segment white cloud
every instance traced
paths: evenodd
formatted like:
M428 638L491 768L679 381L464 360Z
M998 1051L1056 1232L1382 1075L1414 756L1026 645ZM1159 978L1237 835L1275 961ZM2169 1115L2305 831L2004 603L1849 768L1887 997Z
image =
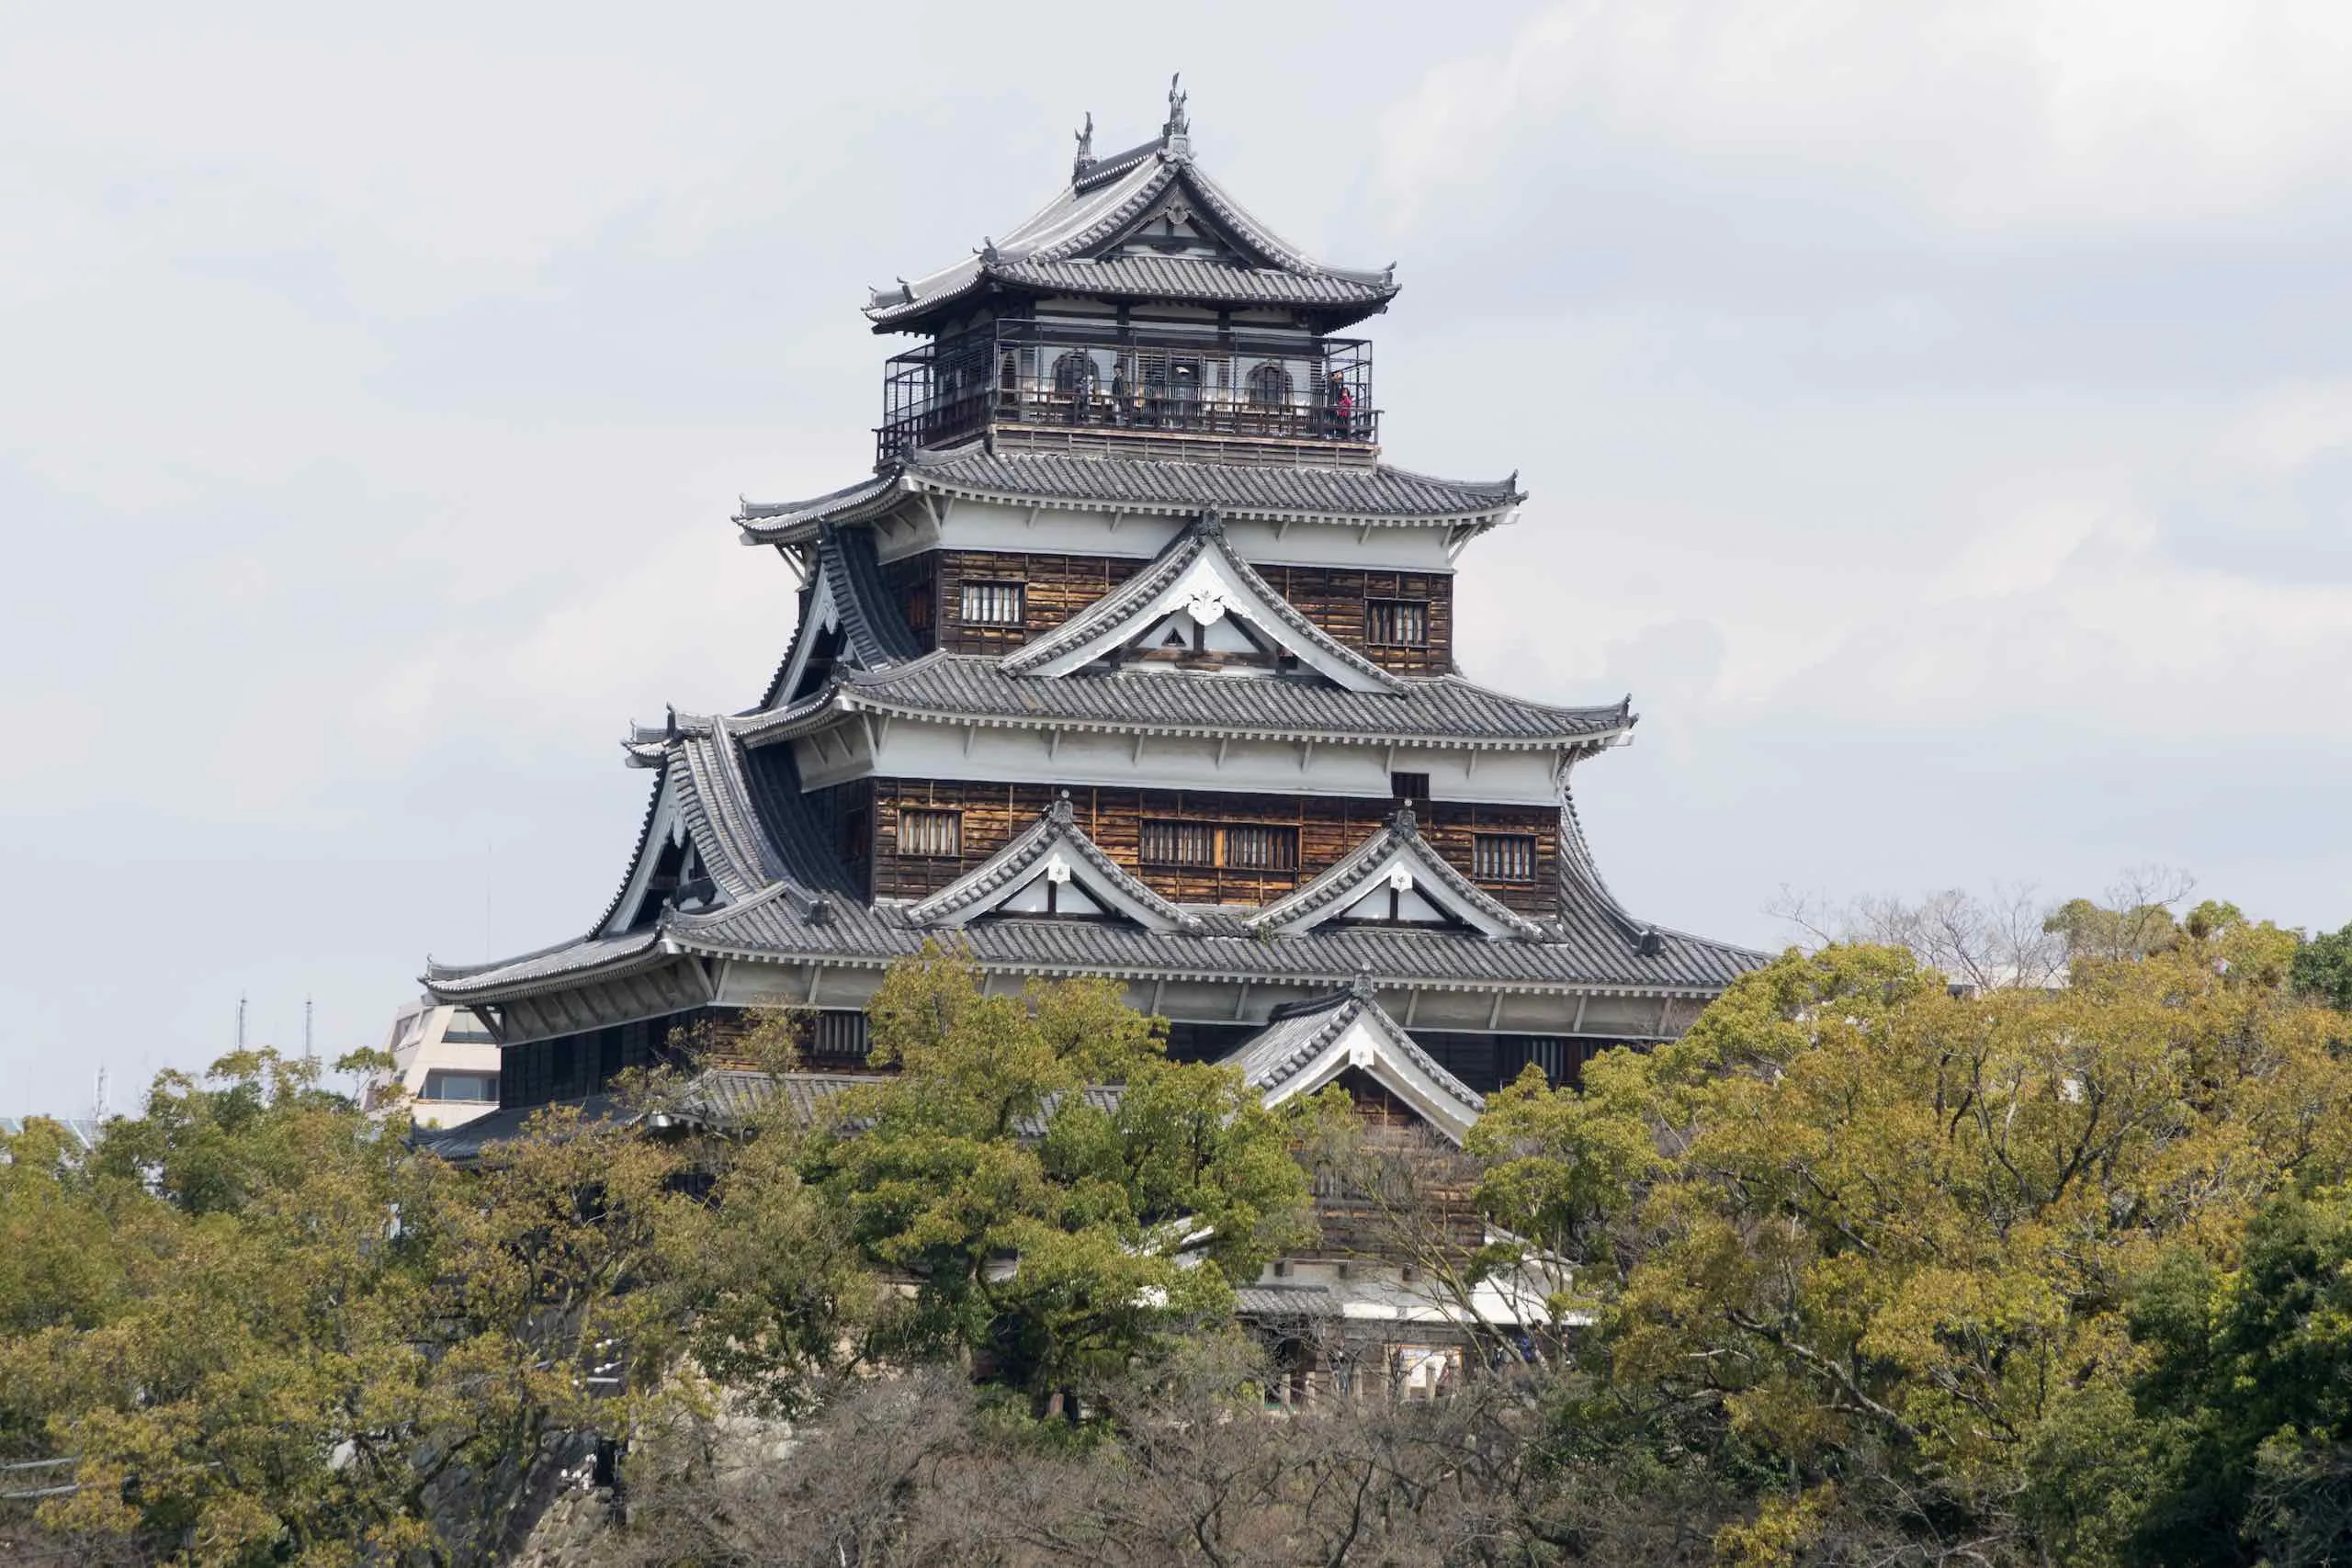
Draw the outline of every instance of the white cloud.
M2174 226L2261 210L2340 174L2352 155L2352 8L2326 0L2229 5L2202 0L1943 0L1895 6L1862 0L1567 0L1524 27L1499 53L1456 59L1430 71L1417 93L1386 119L1382 178L1402 220L1447 186L1477 180L1544 127L1569 119L1600 133L1714 159L1776 162L1809 178L1836 168L1893 183L1946 220L1966 227L2128 225Z
M2352 447L2352 381L2323 381L2278 388L2229 424L2217 446L2222 458L2268 475L2290 474L2325 455Z

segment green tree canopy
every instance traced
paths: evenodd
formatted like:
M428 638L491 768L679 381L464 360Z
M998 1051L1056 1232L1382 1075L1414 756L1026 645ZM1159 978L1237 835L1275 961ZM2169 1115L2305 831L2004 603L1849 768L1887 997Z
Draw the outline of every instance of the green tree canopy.
M1172 1333L1229 1314L1231 1280L1253 1278L1264 1259L1307 1234L1307 1180L1289 1151L1288 1118L1269 1111L1233 1070L1166 1059L1163 1021L1133 1012L1107 981L1032 985L1018 995L987 994L968 962L937 950L893 970L871 1005L875 1060L898 1075L845 1098L844 1122L814 1151L808 1173L838 1204L874 1262L913 1285L912 1308L889 1325L882 1348L896 1355L986 1354L1005 1382L1037 1393L1068 1385L1081 1371L1117 1368Z

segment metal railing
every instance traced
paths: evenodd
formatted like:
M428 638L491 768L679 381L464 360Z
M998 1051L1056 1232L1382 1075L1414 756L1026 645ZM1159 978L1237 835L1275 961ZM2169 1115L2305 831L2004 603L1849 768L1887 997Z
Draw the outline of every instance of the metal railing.
M1144 333L1060 321L1007 321L964 337L936 340L887 362L884 421L876 429L877 457L886 461L910 448L943 446L971 438L995 424L1204 435L1247 440L1374 445L1378 439L1378 412L1372 405L1370 344L1363 341L1276 334Z

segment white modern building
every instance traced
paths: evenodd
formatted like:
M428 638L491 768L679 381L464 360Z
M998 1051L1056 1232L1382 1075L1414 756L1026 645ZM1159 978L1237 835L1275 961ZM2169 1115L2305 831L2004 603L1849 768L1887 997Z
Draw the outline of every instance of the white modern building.
M406 1097L417 1125L445 1128L459 1126L498 1108L500 1053L495 1037L465 1008L419 1000L402 1009L394 1021L384 1046L396 1064L391 1078L370 1086L366 1099L369 1111L389 1110L396 1090Z

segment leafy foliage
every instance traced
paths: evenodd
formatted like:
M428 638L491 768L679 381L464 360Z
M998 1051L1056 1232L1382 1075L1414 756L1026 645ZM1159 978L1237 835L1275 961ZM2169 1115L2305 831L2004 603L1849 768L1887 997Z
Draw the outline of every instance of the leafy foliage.
M1289 1153L1285 1124L1231 1070L1166 1060L1163 1021L1132 1012L1109 983L1080 981L1032 987L1019 996L986 995L969 964L936 950L893 971L871 1005L876 1060L900 1067L899 1075L844 1098L845 1123L815 1154L810 1168L875 1262L913 1282L911 1310L889 1323L877 1348L896 1356L978 1353L1002 1380L1043 1396L1086 1371L1116 1369L1173 1332L1230 1313L1229 1279L1253 1277L1263 1260L1306 1233L1306 1177ZM1088 1093L1096 1085L1124 1085L1115 1099Z

